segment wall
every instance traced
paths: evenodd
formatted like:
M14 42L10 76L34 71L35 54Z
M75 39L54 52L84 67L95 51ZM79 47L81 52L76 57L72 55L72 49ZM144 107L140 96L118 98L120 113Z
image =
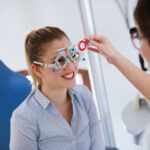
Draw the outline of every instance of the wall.
M59 27L67 33L73 43L75 43L83 39L83 30L81 24L80 16L80 12L78 10L78 4L75 0L69 1L71 0L50 0L52 1L46 0L43 1L39 0L31 0L33 1L28 0L24 1L25 0L7 0L5 1L0 1L0 16L1 20L0 29L1 36L0 37L0 59L2 59L9 67L15 71L21 70L26 68L26 66L24 54L24 42L25 36L27 32L33 29L37 29L41 27L48 26L55 26ZM86 65L87 64L83 63L79 66L84 69Z

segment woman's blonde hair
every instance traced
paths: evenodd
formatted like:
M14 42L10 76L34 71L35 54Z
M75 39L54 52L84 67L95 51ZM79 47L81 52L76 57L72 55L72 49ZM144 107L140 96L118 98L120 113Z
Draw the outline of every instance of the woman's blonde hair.
M35 88L39 86L40 88L41 84L41 79L37 76L36 75L31 68L31 66L33 63L33 61L41 61L42 55L43 57L46 52L46 49L44 45L49 43L57 39L61 40L64 36L65 37L69 40L68 36L60 29L56 27L52 27L48 26L47 27L41 28L37 30L34 30L28 33L25 40L25 54L28 67L30 73L33 79L33 83L34 87Z

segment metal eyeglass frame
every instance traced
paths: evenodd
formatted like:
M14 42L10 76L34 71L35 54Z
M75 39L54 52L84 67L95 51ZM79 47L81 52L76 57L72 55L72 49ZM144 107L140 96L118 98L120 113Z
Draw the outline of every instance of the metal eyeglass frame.
M69 63L71 61L75 63L78 63L81 59L81 55L82 55L81 51L77 48L75 48L79 45L77 44L72 44L74 45L64 47L64 48L57 49L57 50L55 51L59 53L56 58L55 60L55 64L51 64L39 62L37 61L33 61L33 63L41 66L47 68L53 68L52 71L54 72L59 69L61 68L65 68L67 63ZM65 61L63 65L61 66L59 62L60 57L61 58L63 57ZM74 60L76 59L73 59L74 55L75 55L77 54L79 55L78 59ZM69 50L69 55L71 56L66 56L66 52L64 51ZM84 62L84 59L83 60Z
M145 37L140 37L138 32L138 28L136 27L134 27L130 29L130 34L132 41L133 46L138 50L140 50L142 43L142 42ZM137 46L137 45L134 40L138 40L140 46Z
M134 40L136 37L139 41L141 45L142 44L142 40L146 37L139 37L138 30L136 27L134 27L130 29L130 33L132 41L133 46L138 50L140 50L141 47L139 47L135 44ZM145 66L144 60L141 54L139 52L139 60L141 67L141 68L143 71L147 71L148 70Z

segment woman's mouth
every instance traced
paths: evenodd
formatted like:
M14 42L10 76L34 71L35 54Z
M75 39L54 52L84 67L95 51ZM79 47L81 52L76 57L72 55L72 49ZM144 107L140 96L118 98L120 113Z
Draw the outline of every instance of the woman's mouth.
M64 75L63 74L63 78L65 78L67 80L72 80L74 77L74 72L70 72L72 73L68 73Z

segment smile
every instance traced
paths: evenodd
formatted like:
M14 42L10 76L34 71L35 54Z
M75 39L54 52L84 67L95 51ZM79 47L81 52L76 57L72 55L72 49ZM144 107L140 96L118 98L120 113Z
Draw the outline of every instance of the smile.
M68 73L62 76L66 79L70 79L69 80L74 78L74 72L70 73Z

